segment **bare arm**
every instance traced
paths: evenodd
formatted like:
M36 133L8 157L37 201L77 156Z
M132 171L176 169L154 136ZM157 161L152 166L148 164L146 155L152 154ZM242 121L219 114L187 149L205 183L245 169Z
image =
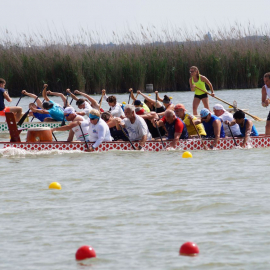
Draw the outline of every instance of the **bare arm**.
M50 100L47 95L47 89L48 85L46 84L44 84L43 91L42 90L42 95L45 100L49 102Z
M96 100L91 97L88 95L84 93L77 90L76 91L75 89L74 94L79 94L86 98L91 102L91 106L95 109L99 110L99 105Z
M206 77L201 75L201 81L205 82L209 87L212 94L214 94L214 92L213 87L211 83Z
M175 148L177 144L177 142L178 142L180 138L182 133L175 132L174 134L174 138L170 145L171 147Z
M144 146L147 139L147 135L143 135L142 138L139 143L140 147L143 147ZM139 149L141 148L137 149L137 150L141 150Z
M7 91L6 90L3 94L4 98L9 102L12 102L12 97L11 99Z
M63 126L50 129L53 131L51 132L58 131L66 131L70 130L74 127L78 126L80 122L81 121L75 121L73 122L68 125Z
M123 128L124 127L126 126L122 124L122 122L121 118L114 118L116 128L118 129L116 130L122 130L120 126L120 124Z
M74 135L74 131L71 129L69 132L69 137L68 135L67 141L70 141L68 142L73 141Z
M139 90L137 90L137 94L138 94L142 95L145 99L155 105L156 103L156 101L155 100L150 98L146 95L144 94ZM163 107L162 106L162 105L158 100L157 104L157 108Z
M43 108L42 105L42 103L40 99L38 98L37 97L35 94L29 93L25 90L22 90L22 94L23 94L27 96L31 97L35 99L37 98L36 102L38 107Z
M71 98L76 101L80 98L78 98L70 91L70 89L66 89L66 92L70 94ZM76 90L75 89L75 91L76 91Z
M250 136L253 124L251 120L247 120L246 123L246 130L244 138L242 145L244 147L246 144Z
M33 107L29 108L33 111L32 112L36 113L45 114L49 114L49 111L47 110L41 109L37 109Z
M156 97L157 95L157 100L161 102L163 102L163 99L160 98L158 92L159 91L155 91Z
M189 83L191 91L195 91L195 88L193 84L192 83L192 79L191 76L189 79Z
M69 107L70 106L68 102L66 96L65 98L64 94L56 92L47 91L48 96L49 95L61 97L62 100L65 107Z
M265 86L263 86L262 89L262 105L263 107L267 107L269 104L269 102L267 98L267 94Z
M215 136L214 141L210 147L212 149L217 146L217 144L220 138L221 122L222 121L216 120L213 122L214 134Z

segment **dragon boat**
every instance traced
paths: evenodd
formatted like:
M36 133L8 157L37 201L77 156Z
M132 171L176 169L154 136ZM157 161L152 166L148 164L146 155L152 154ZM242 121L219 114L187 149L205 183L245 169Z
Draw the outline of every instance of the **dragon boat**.
M0 142L0 149L13 148L22 149L28 151L38 151L63 150L70 151L75 150L84 151L95 142L77 142L53 141L51 129L48 127L34 127L28 128L26 142L21 142L20 133L23 129L18 129L13 113L6 113L8 126L11 140L8 142ZM203 139L195 138L193 139L179 140L175 149L176 150L205 150L204 145L208 147L213 143L213 139ZM101 145L94 150L100 152L115 150L125 151L134 150L130 142L118 141L113 142L104 142L100 144ZM259 136L250 137L248 144L249 148L263 148L270 147L270 135L261 135ZM171 140L161 141L154 140L156 141L147 141L142 150L149 151L163 151L170 147ZM219 150L224 150L233 149L243 141L243 138L235 138L228 137L220 139L216 147ZM135 147L139 147L139 142L132 142Z

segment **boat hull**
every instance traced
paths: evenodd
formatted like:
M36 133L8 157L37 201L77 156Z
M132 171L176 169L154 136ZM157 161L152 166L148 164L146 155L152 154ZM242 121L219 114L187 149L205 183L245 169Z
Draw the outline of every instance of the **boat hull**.
M4 142L0 142L0 148L4 148L11 147L16 148L23 149L27 151L37 151L58 150L62 150L66 151L75 150L85 151L86 147L85 143L81 142L54 142L34 143L22 142L18 143ZM107 151L118 150L122 151L133 150L129 142L104 142L94 151L102 152ZM180 140L177 145L176 150L204 150L201 140L197 139L189 139L187 140ZM251 148L263 148L270 147L270 136L259 136L257 137L251 137L249 144ZM235 144L232 138L225 138L220 140L216 148L220 150L227 150L235 148ZM144 149L146 151L160 151L164 150L162 143L159 141L146 141ZM204 140L206 145L209 147L214 140ZM170 146L170 141L165 141L164 143L166 148ZM243 139L235 139L239 146ZM139 146L139 142L134 142L135 147ZM94 143L88 143L89 146Z
M47 127L52 128L59 127L61 124L61 122L24 122L21 127L22 128L27 128L25 129L32 128ZM0 122L0 133L4 133L9 132L8 126L6 122Z

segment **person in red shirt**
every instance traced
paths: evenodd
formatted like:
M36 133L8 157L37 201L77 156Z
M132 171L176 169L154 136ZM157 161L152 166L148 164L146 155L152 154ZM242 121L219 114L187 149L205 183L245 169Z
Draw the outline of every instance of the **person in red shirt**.
M188 139L188 134L186 126L183 121L179 118L177 118L174 112L174 111L170 110L166 110L164 115L159 121L155 121L158 127L164 126L166 129L168 133L168 135L167 139L172 139L170 146L171 147L175 148L179 139ZM154 121L156 120L153 120L153 124L155 125Z

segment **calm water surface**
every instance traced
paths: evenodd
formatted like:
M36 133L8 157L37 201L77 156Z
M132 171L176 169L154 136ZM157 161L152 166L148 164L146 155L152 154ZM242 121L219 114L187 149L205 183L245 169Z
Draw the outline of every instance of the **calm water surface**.
M0 149L0 201L1 205L0 212L1 239L0 252L0 269L270 269L269 255L270 251L270 213L269 202L270 182L268 169L270 149L256 149L242 150L237 149L226 151L192 151L193 159L182 159L182 151L172 151L155 153L132 151L123 152L115 151L105 153L49 152L34 154L19 150L6 152ZM217 91L217 96L232 103L235 98L241 108L248 108L250 113L265 119L269 110L260 106L260 89L255 90ZM90 261L90 265L82 266L75 261L75 252L82 245L93 245L98 257ZM196 257L185 257L177 255L180 247L186 241L196 242L200 249L200 255ZM190 111L193 93L167 93L173 97L174 103L182 102ZM48 186L53 180L62 184L62 190L49 190ZM264 133L264 122L255 122L259 133ZM30 99L24 98L21 103L25 110ZM117 95L119 101L127 101L127 95ZM60 139L67 138L67 133L55 133ZM0 140L7 140L9 135L1 135ZM216 103L214 99L210 99L211 107Z

